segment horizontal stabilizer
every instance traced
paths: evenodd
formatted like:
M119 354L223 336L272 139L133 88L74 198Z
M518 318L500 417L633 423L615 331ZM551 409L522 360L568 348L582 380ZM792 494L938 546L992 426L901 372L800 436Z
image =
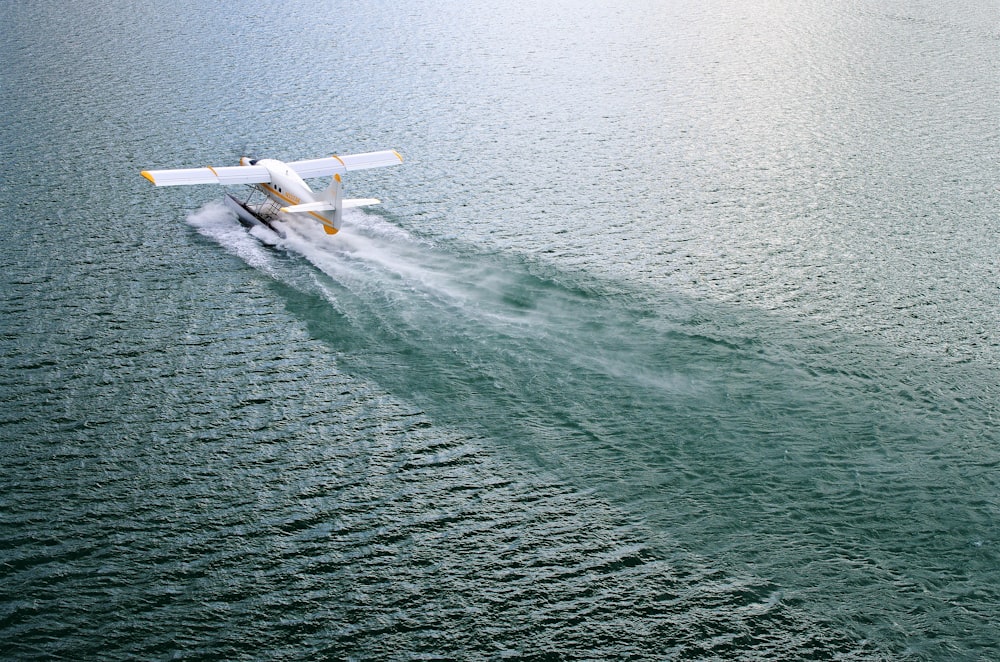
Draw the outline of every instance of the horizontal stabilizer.
M345 199L342 203L344 209L360 207L380 204L380 200L368 198L369 199Z
M165 186L207 184L222 184L226 185L241 184L266 183L270 181L270 174L264 166L228 166L226 167L211 167L180 169L156 170L142 171L142 175L156 186Z
M288 213L313 212L326 211L335 209L334 202L322 200L319 201L282 207L280 211Z
M319 201L283 207L279 211L289 213L331 211L335 209L334 203L327 201ZM381 200L370 198L364 199L346 199L342 201L342 209L348 209L380 204Z

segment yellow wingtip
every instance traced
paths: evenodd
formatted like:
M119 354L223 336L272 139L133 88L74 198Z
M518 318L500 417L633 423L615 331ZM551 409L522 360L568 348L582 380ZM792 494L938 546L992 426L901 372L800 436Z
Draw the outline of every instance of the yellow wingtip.
M398 151L394 150L392 150L395 155L399 160L402 163L404 160L402 156Z
M149 171L142 171L141 174L142 176L155 185L156 185L155 179L153 177Z

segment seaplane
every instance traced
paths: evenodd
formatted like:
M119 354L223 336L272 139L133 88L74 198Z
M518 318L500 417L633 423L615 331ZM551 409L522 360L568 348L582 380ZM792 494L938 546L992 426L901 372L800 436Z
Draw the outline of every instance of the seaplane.
M279 234L283 234L274 222L292 219L305 219L319 222L327 234L336 234L340 229L344 209L379 204L377 199L344 199L342 193L343 185L342 176L349 171L399 165L403 159L394 149L366 153L287 162L269 158L253 159L242 157L238 166L228 166L175 169L143 170L141 175L157 186L195 185L199 184L246 185L250 187L250 194L242 199L230 193L226 193L225 204L236 213L242 223L250 227L262 225ZM332 177L329 186L324 190L314 192L304 180L319 177Z

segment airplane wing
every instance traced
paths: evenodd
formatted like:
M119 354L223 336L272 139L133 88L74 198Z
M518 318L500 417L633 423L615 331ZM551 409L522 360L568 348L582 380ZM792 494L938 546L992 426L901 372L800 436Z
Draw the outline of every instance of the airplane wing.
M142 175L156 186L190 185L201 184L219 184L228 185L266 183L270 181L270 175L266 167L259 165L243 165L238 166L153 170L142 171ZM397 165L402 162L402 157L394 149L360 154L328 157L287 163L300 177L305 178L329 176L346 173L348 171Z
M270 181L269 171L264 166L241 166L212 167L142 171L142 175L157 186L189 185L200 184L222 184L226 185L237 184L266 183Z
M348 171L399 165L403 160L400 154L394 150L380 151L360 154L328 157L308 160L296 161L287 163L300 177L304 178L331 176L335 174L343 174Z

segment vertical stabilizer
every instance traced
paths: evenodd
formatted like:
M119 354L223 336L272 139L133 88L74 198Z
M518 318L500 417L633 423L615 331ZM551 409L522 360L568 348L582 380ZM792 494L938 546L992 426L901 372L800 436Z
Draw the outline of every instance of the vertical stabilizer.
M343 212L342 183L340 174L334 174L329 186L324 192L323 197L326 200L334 204L332 219L333 226L336 230L340 230Z

